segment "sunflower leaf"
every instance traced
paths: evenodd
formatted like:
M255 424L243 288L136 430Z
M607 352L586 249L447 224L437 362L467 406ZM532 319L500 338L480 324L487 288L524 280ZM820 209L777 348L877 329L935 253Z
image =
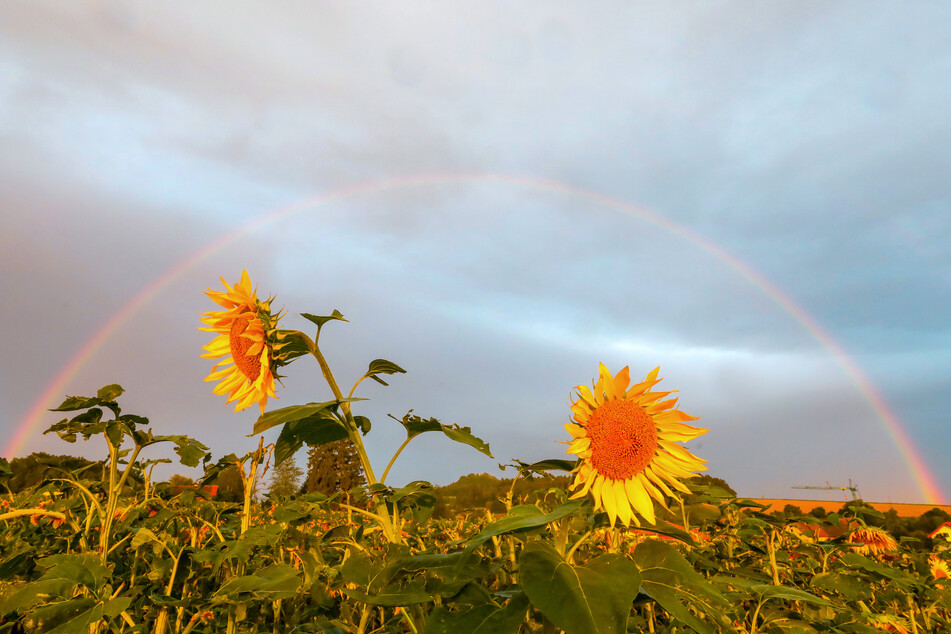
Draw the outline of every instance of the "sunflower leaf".
M319 403L309 403L305 405L297 405L269 411L261 415L254 425L252 435L256 435L276 426L315 416L319 417L332 416L336 408L343 402L351 402L364 399L350 399Z
M550 512L546 514L532 505L521 505L512 509L509 514L485 526L479 534L469 540L466 551L471 551L492 538L503 534L543 527L554 521L573 513L586 503L586 499L582 498L569 501L557 507ZM536 511L530 511L533 507Z
M509 466L513 467L524 477L529 477L535 474L544 475L548 475L548 471L562 471L571 472L577 465L577 460L552 459L548 459L531 463L526 463L517 459L513 459L514 464L504 465L499 465L502 470Z
M376 359L370 362L368 371L364 375L365 378L370 378L385 386L389 385L383 379L379 378L378 374L386 374L391 375L399 373L406 373L406 371L395 363L382 359Z
M327 321L333 320L348 321L336 308L330 316L319 316L308 313L301 313L300 315L318 326L318 329L322 327Z
M519 557L519 583L533 604L549 619L567 632L581 634L626 633L626 625L633 601L641 584L641 576L633 563L621 554L604 554L581 566L570 565L548 542L532 541L524 547Z
M125 391L119 384L110 384L99 389L97 393L97 397L102 402L114 402Z
M253 574L232 578L223 584L213 597L213 601L220 602L243 600L249 594L253 597L273 600L292 597L296 595L301 583L298 572L291 566L284 564L274 564L257 571Z
M86 409L100 404L101 400L96 397L67 396L65 400L57 407L50 410L51 411L72 411L82 409Z
M441 431L449 438L458 442L469 445L491 458L493 457L488 444L481 439L473 435L470 427L461 427L456 424L448 425L440 423L436 418L425 419L413 414L411 409L402 419L394 419L399 421L407 431L407 438L411 439L423 433L435 431Z
M797 588L784 586L777 586L769 584L756 584L750 588L764 599L777 598L829 606L835 606L831 602L806 591Z
M293 455L306 443L310 446L314 446L346 438L348 434L345 426L329 414L325 416L318 413L309 417L289 422L285 424L278 439L275 444L274 454L275 466L280 464Z
M524 592L516 592L502 608L490 603L477 605L467 610L450 611L439 605L432 612L426 628L426 634L455 634L459 632L470 632L474 634L515 634L524 620L529 601Z
M703 634L712 633L714 629L695 615L691 608L720 623L725 628L728 624L725 609L728 603L719 590L692 568L691 564L674 547L657 540L647 540L638 545L633 554L633 560L643 579L642 588L645 593L656 601L675 619Z

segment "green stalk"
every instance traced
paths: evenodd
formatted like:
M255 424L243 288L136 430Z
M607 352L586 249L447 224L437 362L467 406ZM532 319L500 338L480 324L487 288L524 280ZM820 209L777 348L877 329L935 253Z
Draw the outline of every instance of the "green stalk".
M257 468L260 461L263 457L264 449L263 445L264 441L263 435L259 440L259 445L252 457L252 463L249 469L249 474L246 476L244 484L244 499L241 528L240 533L243 535L250 527L250 523L251 519L250 510L254 486L257 474Z
M772 574L773 584L777 586L781 585L779 580L777 563L775 553L775 530L770 528L770 531L767 535L767 543L769 560Z
M378 483L373 470L352 414L349 402L345 401L341 391L325 358L320 351L315 340L312 349L312 353L320 366L323 375L336 399L341 402L341 409L344 413L348 435L358 454L367 482L371 486ZM383 501L377 498L376 503L380 526L389 543L401 543L400 534L394 529Z

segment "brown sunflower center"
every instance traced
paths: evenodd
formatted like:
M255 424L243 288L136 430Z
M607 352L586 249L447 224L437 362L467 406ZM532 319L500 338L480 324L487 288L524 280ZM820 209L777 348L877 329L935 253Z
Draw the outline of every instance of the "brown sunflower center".
M623 400L610 400L597 407L591 415L586 426L587 435L590 439L591 455L589 459L592 465L601 475L616 480L628 479L644 470L651 463L658 445L656 425L650 415L639 405L631 401Z
M229 340L232 357L236 366L249 380L254 381L260 377L261 369L260 355L247 354L252 344L250 340L241 336L249 325L249 319L245 317L238 317L232 323Z

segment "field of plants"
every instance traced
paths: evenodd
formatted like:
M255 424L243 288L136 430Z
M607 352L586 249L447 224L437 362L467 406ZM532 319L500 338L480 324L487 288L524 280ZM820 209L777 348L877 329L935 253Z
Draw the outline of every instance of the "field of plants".
M436 494L429 482L387 485L388 472L409 442L422 433L435 433L491 456L489 446L467 428L409 414L398 420L407 435L378 479L362 445L372 423L351 411L359 383L404 372L397 364L377 358L345 397L317 344L323 326L344 316L301 314L318 328L313 339L298 331L278 330L269 303L258 300L246 275L232 289L207 294L223 308L202 319L216 337L205 349L209 358L225 358L208 378L241 409L256 404L262 409L253 433L280 428L276 442L242 456L228 455L214 463L206 446L186 436L155 436L146 417L122 412L120 385L105 386L92 397L69 397L55 410L69 414L46 430L67 441L102 441L109 451L99 470L65 471L23 491L0 493L0 633L191 633L206 632L479 634L673 632L951 632L950 550L895 539L870 523L869 511L860 506L819 519L777 517L716 487L688 484L704 462L678 444L706 432L683 423L696 419L676 409L669 392L656 392L657 370L632 386L627 368L612 376L603 365L592 388L578 385L566 445L575 458L513 464L517 482L541 476L572 474L573 484L516 497L514 484L500 501L504 512L476 509L448 518L435 518ZM265 467L284 461L301 449L344 439L352 441L368 484L356 490L254 501L251 494ZM155 461L139 461L140 451L159 442L172 447L183 465L205 467L204 486L237 464L244 480L244 501L230 504L150 481ZM265 411L277 369L304 355L315 357L334 399ZM0 460L0 490L10 467ZM836 529L836 538L821 539L824 529Z

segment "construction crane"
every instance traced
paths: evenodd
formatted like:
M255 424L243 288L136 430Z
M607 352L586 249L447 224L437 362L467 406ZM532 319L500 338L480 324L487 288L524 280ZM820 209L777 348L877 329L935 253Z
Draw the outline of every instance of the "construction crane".
M835 490L850 491L852 496L853 501L860 498L858 487L850 478L848 486L830 486L827 480L826 486L807 486L809 485L796 486L790 487L796 489L828 490Z

